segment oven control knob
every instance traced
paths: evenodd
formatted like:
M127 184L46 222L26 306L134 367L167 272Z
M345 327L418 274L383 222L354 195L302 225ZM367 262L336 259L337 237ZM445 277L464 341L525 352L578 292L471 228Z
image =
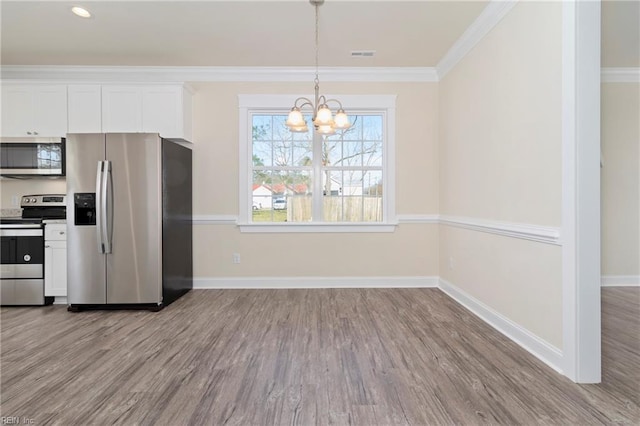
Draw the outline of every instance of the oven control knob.
M31 202L34 203L37 201L36 198L31 198Z
M22 201L26 204L30 202L30 199L28 198L26 198Z
M23 258L25 262L29 262L31 260L31 256L29 254L25 254Z

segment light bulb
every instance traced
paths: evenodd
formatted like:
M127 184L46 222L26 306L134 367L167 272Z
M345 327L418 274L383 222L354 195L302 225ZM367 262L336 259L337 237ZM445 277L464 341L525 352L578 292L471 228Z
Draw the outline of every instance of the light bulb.
M334 127L337 129L347 129L352 126L347 115L344 111L345 110L340 109L336 114L335 119L334 118L335 123Z
M293 107L289 113L288 117L286 121L286 125L291 128L294 127L299 127L304 125L306 128L306 123L301 112L299 108L295 107Z
M316 118L313 123L318 126L328 125L330 126L333 124L332 113L326 104L322 104L319 108L317 112Z

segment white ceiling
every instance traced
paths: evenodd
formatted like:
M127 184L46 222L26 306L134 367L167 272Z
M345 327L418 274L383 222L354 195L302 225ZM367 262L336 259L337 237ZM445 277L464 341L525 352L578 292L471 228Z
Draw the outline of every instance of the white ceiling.
M81 2L94 16L88 20L71 15L70 8L74 3L66 1L1 1L2 63L16 65L128 65L183 66L312 66L314 62L314 9L306 0L288 1L171 1ZM350 1L328 0L320 9L320 66L372 66L421 67L434 66L486 5L488 1ZM351 58L351 50L376 50L374 58Z
M58 1L1 0L1 64L6 65L113 65L198 66L312 66L314 59L314 10L307 0L205 1ZM433 67L486 6L489 0L460 1L456 0L369 1L327 0L320 8L320 65L336 67ZM640 66L640 1L607 1L602 4L603 66ZM81 5L92 11L93 17L89 19L78 18L69 11L72 5ZM376 50L373 58L351 58L351 50Z

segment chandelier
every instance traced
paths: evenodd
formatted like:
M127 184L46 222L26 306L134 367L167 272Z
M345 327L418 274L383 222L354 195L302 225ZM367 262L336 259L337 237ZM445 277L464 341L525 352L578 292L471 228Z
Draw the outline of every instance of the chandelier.
M315 7L315 97L314 101L305 97L301 97L295 100L294 105L289 113L286 124L290 131L304 133L308 132L307 124L301 110L305 107L311 107L313 111L312 121L315 129L319 134L326 135L332 135L338 130L343 130L347 129L351 126L349 119L342 106L341 102L336 99L328 99L323 95L319 95L318 59L319 57L319 16L318 12L319 6L323 4L325 0L309 0L310 4ZM338 108L335 117L328 105L330 103L336 103Z

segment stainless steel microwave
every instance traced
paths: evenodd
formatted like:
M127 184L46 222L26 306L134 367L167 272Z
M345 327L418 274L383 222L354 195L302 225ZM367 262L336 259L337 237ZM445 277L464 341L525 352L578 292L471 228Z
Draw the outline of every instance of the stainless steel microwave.
M0 175L10 177L65 176L65 138L19 137L9 138L3 136L0 140Z

